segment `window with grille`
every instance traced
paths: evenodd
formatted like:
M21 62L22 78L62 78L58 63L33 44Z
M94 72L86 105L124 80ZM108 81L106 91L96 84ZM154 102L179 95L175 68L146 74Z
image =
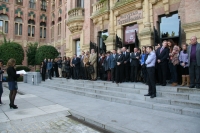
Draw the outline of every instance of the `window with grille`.
M28 36L33 37L35 36L35 21L33 20L29 20L28 23Z
M22 23L23 23L21 18L17 17L15 19L15 35L22 35Z
M0 31L2 31L4 33L8 33L8 16L6 15L1 14L0 17Z
M45 22L41 22L40 25L40 38L46 38L46 23Z
M46 11L47 7L47 5L46 0L42 0L41 3L41 9L42 11Z
M35 0L29 0L29 8L35 9Z

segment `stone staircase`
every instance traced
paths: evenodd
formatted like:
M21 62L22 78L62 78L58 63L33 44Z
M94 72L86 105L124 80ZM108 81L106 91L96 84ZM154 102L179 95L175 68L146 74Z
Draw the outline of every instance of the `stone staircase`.
M66 92L89 97L99 99L125 104L141 107L174 113L182 115L186 115L196 117L200 117L200 89L192 89L184 87L157 86L157 97L152 99L149 97L143 97L148 91L148 86L141 83L124 83L117 85L117 84L105 81L96 81L80 80L76 80L60 78L55 78L52 80L47 80L39 85L51 89L53 89Z

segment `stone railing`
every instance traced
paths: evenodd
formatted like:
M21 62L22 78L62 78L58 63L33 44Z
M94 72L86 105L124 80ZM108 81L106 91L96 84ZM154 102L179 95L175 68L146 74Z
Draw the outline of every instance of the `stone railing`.
M115 0L115 7L118 6L123 5L123 4L135 1L136 0Z
M68 21L72 20L76 18L83 17L84 15L84 8L76 8L69 10L68 13L69 20Z
M93 11L92 16L96 15L97 14L103 13L104 11L108 11L109 9L109 1L107 0L103 0L99 1L94 4L93 5Z

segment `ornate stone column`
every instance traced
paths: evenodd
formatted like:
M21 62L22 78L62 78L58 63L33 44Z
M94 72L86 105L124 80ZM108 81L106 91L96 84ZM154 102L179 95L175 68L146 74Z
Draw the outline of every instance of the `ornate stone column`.
M110 14L109 27L109 34L108 38L104 41L106 46L107 46L107 50L111 50L115 48L115 39L114 24L114 11L112 10L110 10ZM110 0L110 7L111 9L114 5L114 0Z
M144 27L140 33L140 38L141 36L140 40L140 44L143 45L153 45L152 42L151 26L150 19L150 7L149 9L150 5L149 6L150 1L148 0L144 0L144 4L143 8L144 12L144 19L143 23Z

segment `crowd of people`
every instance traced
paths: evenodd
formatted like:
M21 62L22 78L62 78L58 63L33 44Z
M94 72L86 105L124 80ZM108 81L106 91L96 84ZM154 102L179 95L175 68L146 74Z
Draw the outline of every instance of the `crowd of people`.
M148 57L147 47L143 45L142 49L135 47L132 53L128 51L130 50L125 47L117 50L108 51L108 52L97 55L93 48L90 54L88 50L85 54L84 50L81 55L77 57L76 53L72 58L69 57L57 58L53 60L47 59L44 60L41 65L41 71L44 82L45 79L46 71L48 71L48 79L51 79L51 77L64 77L68 79L70 78L74 79L97 80L97 75L101 80L105 80L114 82L118 83L127 82L142 82L148 85L147 72L146 68L147 64L145 62ZM197 43L197 39L194 35L191 39L190 45L184 44L181 46L176 45L171 39L163 41L161 45L156 46L153 51L156 55L155 72L155 82L159 85L166 86L168 82L173 86L181 85L182 86L187 86L191 88L195 87L200 88L200 67L200 59L199 43Z

